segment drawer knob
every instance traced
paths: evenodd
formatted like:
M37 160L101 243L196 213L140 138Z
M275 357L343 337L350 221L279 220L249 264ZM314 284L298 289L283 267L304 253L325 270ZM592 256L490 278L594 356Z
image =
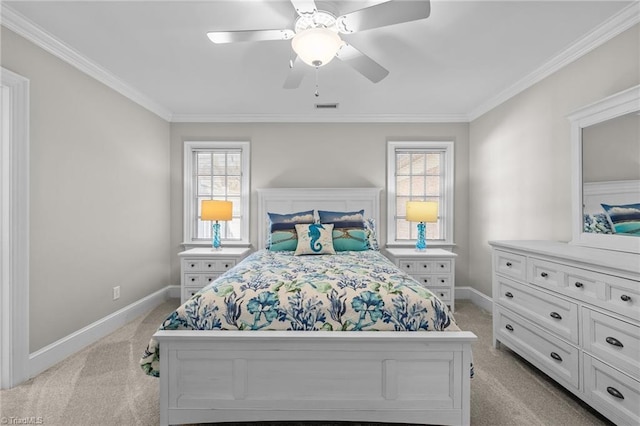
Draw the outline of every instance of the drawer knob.
M441 279L441 283L445 283L445 279Z
M428 267L428 265L427 264L423 264L423 268L427 269Z
M625 294L624 294L620 296L621 300L627 302L631 300L631 297Z
M440 297L444 297L444 293L441 292L440 295Z
M213 267L212 266L212 264L210 263L206 266L209 268Z
M505 297L509 298L513 298L514 297L512 293L510 292L506 292L505 295Z
M195 278L192 277L191 280L193 283L195 280Z
M505 327L507 330L512 331L515 329L509 324L508 323Z
M440 264L440 265L441 268L445 268L445 265L444 264Z
M512 263L510 262L506 262L506 266L510 268L511 266L512 268Z
M428 283L430 281L426 278L424 278L423 281L424 283Z
M606 337L605 341L609 344L615 346L620 347L620 348L624 347L622 343L617 339L613 337Z
M582 288L584 286L583 283L579 282L575 282L575 287L580 288Z
M544 272L543 272L539 275L542 275L540 276L544 278L548 277L548 273Z
M558 354L555 352L551 352L550 356L554 359L561 362L562 361L562 357Z
M407 264L404 266L408 269L411 267L409 266L411 265Z
M550 316L555 319L560 320L562 319L562 316L556 312L552 312L551 311Z
M611 395L615 397L620 399L624 399L624 397L618 390L614 388L609 386L608 388L607 386L607 392Z
M228 268L229 266L229 264L225 264L225 268Z
M213 281L213 280L210 276L208 279L209 282Z

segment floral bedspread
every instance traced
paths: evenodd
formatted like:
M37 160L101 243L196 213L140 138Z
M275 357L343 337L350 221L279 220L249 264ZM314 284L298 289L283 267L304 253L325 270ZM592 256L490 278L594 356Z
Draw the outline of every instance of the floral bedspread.
M292 252L273 252L262 250L254 253L196 294L168 316L159 330L193 329L198 330L257 330L406 331L459 330L447 306L429 291L397 267L377 251L346 251L331 255L294 256ZM143 370L149 375L159 376L159 354L157 341L152 338L140 362Z

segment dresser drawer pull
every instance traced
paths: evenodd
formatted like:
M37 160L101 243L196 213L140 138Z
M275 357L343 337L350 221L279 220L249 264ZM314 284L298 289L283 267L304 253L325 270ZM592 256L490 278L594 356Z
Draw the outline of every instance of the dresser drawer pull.
M550 316L555 319L560 320L562 319L562 316L556 312L552 312L551 311Z
M423 281L424 283L428 283L429 281L429 279L428 278L424 278Z
M606 337L605 341L609 344L615 346L620 347L620 348L624 347L622 343L617 339L613 337Z
M509 324L508 323L505 327L507 330L512 331L515 329Z
M192 277L191 280L191 282L195 282L196 279Z
M544 278L548 277L548 274L545 272L543 272L539 275L542 275L540 276Z
M510 292L506 292L505 295L505 297L509 298L513 298L514 297L512 293Z
M445 279L441 279L441 283L443 283L444 284L446 280Z
M440 265L441 268L445 268L445 265L444 264L440 264Z
M627 295L624 294L620 296L621 300L627 302L631 300L631 297Z
M506 262L506 266L510 268L511 266L512 268L512 263L510 262Z
M607 392L611 395L615 397L620 399L624 399L624 397L618 390L614 388L609 386L608 388L607 386Z
M580 288L581 288L585 285L583 283L579 282L575 282L575 287Z
M214 266L210 263L208 264L207 265L208 268L212 268Z
M214 279L210 277L206 280L208 280L208 282L212 282L213 280Z
M554 359L561 362L562 361L562 357L558 354L555 352L551 352L550 356Z

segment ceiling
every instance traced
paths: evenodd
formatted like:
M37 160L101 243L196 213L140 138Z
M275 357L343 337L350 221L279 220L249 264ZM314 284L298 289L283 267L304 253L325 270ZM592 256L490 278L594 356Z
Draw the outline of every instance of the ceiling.
M166 119L172 121L264 122L307 121L374 121L423 122L469 121L639 21L639 1L482 1L432 0L430 18L341 36L345 40L389 70L390 75L375 85L341 61L335 60L318 70L319 97L314 96L316 77L314 67L308 67L299 89L284 89L283 84L289 72L289 61L293 56L290 41L265 41L215 45L206 37L208 31L292 28L296 16L291 1L285 0L182 1L2 1L2 24L60 56ZM341 14L379 3L366 1L330 1L327 6ZM338 103L336 110L316 109L317 103Z

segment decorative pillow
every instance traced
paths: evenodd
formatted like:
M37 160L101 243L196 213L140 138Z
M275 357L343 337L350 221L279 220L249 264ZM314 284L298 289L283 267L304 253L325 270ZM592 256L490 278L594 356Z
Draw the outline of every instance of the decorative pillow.
M636 204L616 205L600 204L604 209L613 229L616 234L627 234L640 236L640 203L634 203Z
M584 221L583 232L590 233L613 234L613 230L606 214L604 213L598 213L592 214L586 213L588 214L584 214Z
M374 218L367 218L364 223L365 225L365 231L367 235L367 246L369 249L379 251L379 245L377 240L377 236L375 222Z
M364 210L349 212L326 211L318 210L318 215L321 223L333 223L335 227L364 229Z
M348 228L334 228L332 235L333 235L333 244L335 251L363 251L368 249L368 237L366 229Z
M315 222L314 210L311 210L287 214L268 213L270 222L269 234L267 246L271 251L292 251L296 250L297 244L297 235L295 227L296 224L307 224Z
M294 255L319 254L335 254L332 235L333 229L333 224L327 224L314 223L310 224L296 224L295 226L298 236L297 246Z

